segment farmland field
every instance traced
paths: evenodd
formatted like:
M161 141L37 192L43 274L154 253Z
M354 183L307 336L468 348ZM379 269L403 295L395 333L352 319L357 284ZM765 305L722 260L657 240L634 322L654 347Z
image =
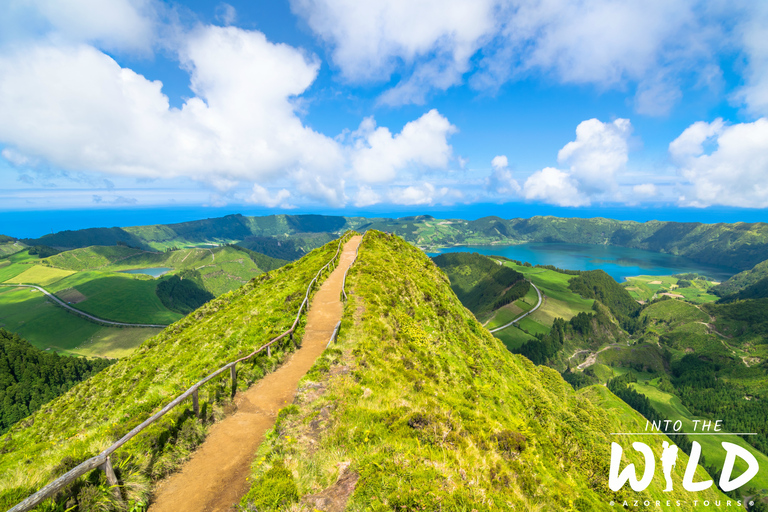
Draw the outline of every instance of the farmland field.
M159 329L105 327L69 313L47 300L43 294L35 289L23 288L1 287L0 292L0 327L17 333L38 348L51 350L65 354L107 357L121 357L126 355L147 338L157 333Z
M6 280L7 283L32 284L45 287L57 282L66 277L75 273L73 271L51 268L39 265L34 265L23 272L11 278Z

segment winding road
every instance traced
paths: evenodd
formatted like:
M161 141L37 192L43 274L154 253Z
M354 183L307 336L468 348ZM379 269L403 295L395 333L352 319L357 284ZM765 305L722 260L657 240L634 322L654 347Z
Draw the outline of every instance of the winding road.
M155 328L164 328L168 325L154 324L141 324L117 322L104 319L91 315L73 307L64 302L54 295L37 285L19 284L0 284L0 286L19 287L33 288L43 293L59 305L73 312L78 315L100 323L112 326L134 327Z
M531 286L533 286L537 293L538 297L538 301L535 307L515 319L504 325L490 330L489 332L493 333L504 329L510 326L524 318L535 311L539 308L542 302L542 294L540 290L531 282Z

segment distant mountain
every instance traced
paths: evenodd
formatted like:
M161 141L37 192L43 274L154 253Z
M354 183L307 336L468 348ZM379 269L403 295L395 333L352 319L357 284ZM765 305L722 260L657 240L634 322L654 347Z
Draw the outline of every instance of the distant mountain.
M684 256L696 262L742 270L749 269L768 258L768 223L707 224L652 221L644 223L597 218L592 219L545 217L507 219L487 217L471 221L456 219L439 219L426 215L395 219L327 216L319 215L275 215L260 217L248 217L239 215L174 224L117 228L95 228L51 234L34 240L23 240L28 245L45 245L61 249L121 243L136 248L162 250L172 247L186 247L205 244L240 243L247 248L280 258L298 254L297 245L305 252L321 245L337 234L348 229L366 230L375 229L396 234L423 248L434 248L458 245L479 245L535 242L613 245ZM264 237L285 241L301 239L293 247L278 251L275 244L264 242Z
M726 281L712 288L712 292L719 296L724 297L736 294L741 291L760 282L768 277L768 258L748 270L743 271L733 276Z

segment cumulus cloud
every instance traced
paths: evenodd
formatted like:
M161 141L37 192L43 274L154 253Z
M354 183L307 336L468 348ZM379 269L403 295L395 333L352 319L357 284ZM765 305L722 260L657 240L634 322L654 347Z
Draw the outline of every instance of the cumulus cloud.
M423 205L446 204L452 204L461 199L462 195L459 191L445 187L435 187L432 183L424 182L418 185L413 185L406 187L393 187L387 196L392 203L403 205Z
M234 23L237 19L237 12L235 8L231 5L226 3L221 3L215 8L215 13L216 19L225 25L230 25Z
M382 199L381 195L374 191L371 187L362 184L359 188L357 193L355 197L354 205L357 207L362 207L369 206L380 203Z
M280 207L283 208L289 208L292 206L288 203L288 199L291 197L291 193L287 189L283 189L276 191L271 191L258 184L254 184L248 202L270 208Z
M385 96L384 101L391 103L424 102L424 92L431 87L445 89L460 82L462 75L469 67L469 59L477 52L483 41L493 33L496 24L494 20L495 0L476 0L472 2L461 0L375 0L363 2L344 0L292 0L291 5L295 14L305 18L312 30L332 45L332 57L346 79L353 82L385 81L404 63L408 66L418 62L418 69Z
M638 112L664 116L680 98L680 91L676 79L693 70L705 70L718 64L714 56L727 38L729 22L759 8L747 4L740 8L710 14L718 8L703 9L699 1L632 0L628 1L594 0L588 2L520 0L375 0L364 2L345 0L291 0L294 14L305 19L312 30L332 47L332 59L347 79L354 82L384 82L396 75L401 77L395 86L382 95L381 101L389 104L422 103L430 90L443 90L463 82L467 75L474 88L495 90L504 83L534 73L552 76L564 83L594 84L602 89L612 87L623 89L628 81L638 85L635 101ZM756 29L752 54L764 46Z
M590 200L579 192L576 182L573 179L568 173L552 167L547 167L532 174L526 181L523 188L523 194L526 199L531 200L539 200L544 202L561 206L585 206L590 204Z
M766 38L766 26L768 26L768 4L764 2L751 2L749 14L744 22L736 28L741 35L743 48L747 58L747 67L745 71L745 85L736 94L736 98L743 102L752 114L764 116L768 115L768 38Z
M610 123L604 123L596 119L592 119L581 122L576 128L576 140L568 143L558 152L558 163L570 165L570 175L578 181L580 189L589 195L610 190L616 186L615 176L618 171L624 168L628 160L628 140L632 132L632 127L629 119L617 119Z
M255 181L273 176L287 168L303 166L324 173L339 167L344 158L335 141L304 126L296 115L290 98L303 92L316 77L318 64L290 46L271 44L260 32L249 32L230 27L204 27L189 37L180 55L191 76L191 89L197 94L178 109L170 108L159 81L151 81L118 64L108 56L88 45L54 46L42 42L0 57L0 139L21 155L41 157L62 169L79 169L152 178L182 176L203 180Z
M511 171L508 167L508 158L504 155L500 155L493 158L491 163L492 167L491 175L486 180L486 190L492 194L496 194L505 196L518 194L520 191L520 184L514 179Z
M669 145L670 155L678 167L679 172L689 185L681 200L683 204L695 206L719 205L758 208L768 207L768 119L762 118L752 123L743 123L727 126L719 119L710 123L700 122L694 123Z
M49 38L75 43L93 43L106 49L149 52L154 42L157 25L157 12L160 7L156 0L69 0L65 2L57 0L28 0L21 2L12 0L8 6L4 8L4 21L0 21L0 42L4 39L3 34L10 38L34 37L41 32L46 34Z
M399 134L394 135L385 127L377 127L372 117L366 118L352 136L354 140L351 158L351 167L356 178L368 183L386 182L394 179L397 175L398 171L407 167L416 167L443 168L447 166L452 154L452 149L446 139L457 130L451 123L436 110L432 109L418 119L407 123Z
M655 184L649 183L640 184L633 186L632 191L633 189L634 194L643 197L653 197L658 194L658 190Z
M565 145L558 153L558 162L568 166L567 170L548 167L532 174L526 181L523 187L523 194L526 199L543 201L562 206L578 206L589 205L594 198L606 198L617 191L617 176L625 167L628 160L629 140L633 129L628 119L617 119L610 123L604 123L594 118L581 122L576 128L576 140Z

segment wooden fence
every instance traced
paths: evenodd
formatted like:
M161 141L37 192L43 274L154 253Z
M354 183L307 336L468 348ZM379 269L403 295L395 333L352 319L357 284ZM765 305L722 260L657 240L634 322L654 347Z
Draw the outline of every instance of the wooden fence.
M349 267L345 271L343 278L341 295L342 293L342 301L346 303L347 295L345 290L346 280L348 272L352 265L356 260L358 256L360 246L362 245L363 239L367 233L367 231L365 231L362 236L361 240L356 249L355 255Z
M271 356L271 346L286 337L293 341L293 335L298 325L302 312L308 307L309 297L313 286L326 269L337 265L343 242L347 238L346 234L340 238L336 253L330 261L320 269L309 284L305 295L292 326L287 330L249 354L223 366L196 383L160 410L96 456L85 461L27 498L12 508L7 512L27 512L81 476L96 468L102 469L118 500L122 500L119 489L119 483L110 461L110 455L136 435L188 398L192 398L194 414L199 417L198 391L201 386L229 369L232 386L232 397L236 391L236 367L237 363L247 360L266 349L268 356ZM338 324L330 340L335 338L338 332Z

